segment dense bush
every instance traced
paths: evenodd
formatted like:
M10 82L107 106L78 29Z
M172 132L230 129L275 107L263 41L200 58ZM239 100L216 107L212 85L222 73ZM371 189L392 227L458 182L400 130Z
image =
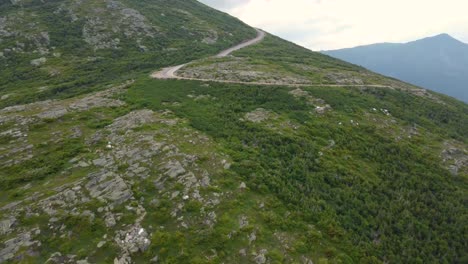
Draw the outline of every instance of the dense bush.
M443 108L448 114L434 114L439 107L438 103L396 91L388 91L383 94L372 89L362 91L339 88L312 88L306 89L313 95L330 103L334 110L324 116L312 114L313 106L309 106L288 94L289 88L277 87L253 87L212 83L208 86L185 81L149 81L136 84L139 88L131 91L129 101L160 109L160 102L181 102L179 106L169 107L178 115L188 119L193 127L209 134L221 142L236 162L232 169L247 180L250 187L261 193L273 193L298 215L296 220L315 224L334 245L327 252L327 258L339 257L334 249L337 245L356 261L364 263L383 261L413 263L459 262L464 256L467 208L463 201L467 188L466 175L453 178L441 164L438 153L428 152L426 146L439 144L436 140L452 136L460 140L466 140L462 133L467 126L466 104ZM398 121L390 129L396 129L407 124L418 124L422 134L418 138L395 141L362 114L374 107L386 107ZM300 129L292 133L279 133L262 125L241 121L244 114L260 107L271 110L301 125ZM297 245L296 251L306 251L323 237L317 233L309 233L303 245ZM207 103L190 100L186 95L190 93L208 94L217 99ZM282 226L281 220L266 216L270 226ZM349 127L350 118L360 122L360 127ZM325 152L329 140L333 140L336 145ZM337 122L345 120L347 125L338 127ZM408 109L408 105L418 107Z

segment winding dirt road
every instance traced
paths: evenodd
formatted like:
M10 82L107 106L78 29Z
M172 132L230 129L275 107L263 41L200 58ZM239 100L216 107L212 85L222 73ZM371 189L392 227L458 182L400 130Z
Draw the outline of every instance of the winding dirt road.
M221 52L217 55L214 57L220 58L225 57L232 53L233 52L241 49L255 44L263 40L266 35L266 33L258 29L255 30L257 30L257 34L256 38L252 39L242 43L230 48L225 50Z
M233 52L252 45L257 43L263 40L266 35L266 33L256 28L257 32L257 36L253 39L244 42L230 48L222 51L214 57L219 58L225 57ZM194 80L196 79L180 77L176 75L176 72L185 66L190 63L164 68L159 71L152 74L151 77L159 79L181 79ZM209 80L211 81L217 81L215 80Z
M188 62L188 63L170 67L164 68L158 71L151 74L151 78L162 79L170 79L189 80L209 82L229 83L238 84L255 85L278 86L303 87L313 86L324 87L364 87L387 88L391 88L390 86L380 85L371 85L367 84L357 85L353 85L325 84L313 84L309 83L299 84L275 83L257 82L247 82L226 80L212 79L189 78L185 77L177 76L176 72L185 66L192 62ZM220 58L225 57L229 55L233 52L252 45L258 43L263 40L266 35L266 33L260 29L256 29L258 35L253 39L244 42L225 50L214 56L216 58Z

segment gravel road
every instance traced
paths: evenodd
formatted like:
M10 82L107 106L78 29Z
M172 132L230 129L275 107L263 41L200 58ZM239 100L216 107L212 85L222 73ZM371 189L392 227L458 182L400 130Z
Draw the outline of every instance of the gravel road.
M266 33L256 28L257 32L257 36L253 39L244 42L230 48L222 51L214 57L219 58L225 57L227 56L233 52L246 47L250 46L259 42L262 41L266 34ZM154 72L151 76L154 78L161 79L189 79L176 76L176 72L185 66L190 63L188 63L180 65L164 68L158 72Z

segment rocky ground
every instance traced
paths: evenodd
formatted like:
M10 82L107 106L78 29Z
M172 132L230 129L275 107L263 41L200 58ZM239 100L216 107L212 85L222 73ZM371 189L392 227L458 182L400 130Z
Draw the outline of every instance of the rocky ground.
M11 178L7 173L25 173L18 168L29 166L48 154L51 148L53 152L74 147L67 142L83 146L66 159L57 170L27 183L4 181L11 187L0 196L0 262L20 262L35 259L50 263L92 263L112 259L116 264L133 263L143 255L157 264L159 258L158 254L149 250L161 238L155 238L160 232L180 232L214 230L226 220L226 204L250 194L247 185L240 180L233 179L232 187L226 189L219 186L223 173L231 167L230 157L218 150L216 144L208 137L190 127L185 120L176 117L169 111L156 112L146 109L134 110L118 97L133 82L129 81L123 85L89 95L65 100L52 100L4 108L0 112L0 139L2 143L0 151L2 177ZM264 236L252 217L253 211L266 210L265 202L260 200L244 212L235 211L230 214L234 224L226 234L229 240L238 241L239 255L232 258L260 264L268 262L268 246L257 245L257 238ZM261 122L275 116L265 110L257 110L245 118L253 122ZM277 242L289 247L284 237L275 234ZM52 166L58 161L45 159L46 163L37 168ZM203 100L211 97L193 96L193 100ZM303 256L303 263L312 263L307 257ZM288 130L294 125L288 123Z
M73 233L73 227L67 225L66 219L72 216L86 218L91 223L102 220L106 228L101 240L94 246L95 251L107 244L112 244L120 248L120 253L116 258L116 263L131 263L131 254L147 250L151 242L149 227L142 224L145 218L147 204L158 204L159 199L166 198L174 204L170 214L178 226L187 228L195 219L184 219L181 213L188 202L196 201L202 204L203 220L210 227L216 222L215 208L220 202L221 195L216 193L205 194L202 190L211 186L211 174L229 167L228 158L212 153L204 162L200 162L201 156L208 153L198 152L196 156L183 151L184 148L209 148L212 143L210 139L186 127L183 120L177 119L169 112L154 112L150 110L135 110L114 119L111 124L95 131L89 131L78 124L68 130L53 131L45 144L59 144L60 137L72 137L82 140L88 150L85 155L78 155L70 160L64 170L58 173L67 183L62 185L49 182L39 182L20 187L32 194L27 198L2 205L1 210L2 219L0 223L4 246L0 251L0 262L15 260L41 254L41 235L46 233L49 238L70 239L77 235ZM59 122L63 116L86 113L95 109L124 107L125 103L117 99L112 98L126 87L130 83L82 98L60 101L47 101L1 109L1 126L10 125L10 129L2 130L1 135L6 144L2 144L1 166L5 168L28 161L39 155L30 133L31 127L45 122L52 123ZM154 184L156 192L151 200L146 200L142 197L137 198L134 193L137 183L144 180ZM75 263L77 256L55 252L50 256L49 263ZM44 217L44 225L36 224L29 226L24 224L25 218ZM74 174L83 174L84 177L72 180ZM120 222L131 214L132 221ZM209 164L210 170L203 169L203 163Z
M187 120L178 117L169 110L154 110L134 107L125 100L126 89L134 84L132 80L99 92L62 100L50 100L7 107L0 110L0 243L0 263L37 261L48 263L158 263L174 243L187 243L187 248L199 251L203 258L217 264L223 258L229 263L274 263L275 256L282 255L286 261L309 264L313 262L307 254L294 255L287 253L301 243L301 236L294 232L267 229L266 220L294 217L273 198L251 192L248 185L237 175L230 172L232 160L213 139L191 127ZM386 109L370 108L364 114L364 119L396 141L430 135L418 125L404 125ZM302 124L293 121L286 116L266 108L257 108L241 116L240 121L257 125L285 135L300 135ZM445 141L439 146L428 146L433 151L440 151L440 160L455 176L466 173L468 154L459 141ZM338 113L325 100L315 97L308 89L293 88L288 91L297 101L311 106L309 114L315 118L326 119ZM185 97L195 103L216 102L220 99L208 94L190 94ZM337 143L332 139L319 152L319 157L325 157L336 149ZM351 129L362 126L358 121L351 120L336 124ZM216 246L220 242L230 246L229 251L239 253L227 256ZM321 233L310 226L305 228L315 235ZM192 244L193 240L202 241L200 246Z
M214 80L221 80L247 82L256 82L276 84L306 84L311 83L311 81L301 76L285 72L280 69L270 69L267 65L257 64L253 64L244 58L230 57L226 59L210 59L205 62L200 64L188 65L177 72L177 75L187 78Z

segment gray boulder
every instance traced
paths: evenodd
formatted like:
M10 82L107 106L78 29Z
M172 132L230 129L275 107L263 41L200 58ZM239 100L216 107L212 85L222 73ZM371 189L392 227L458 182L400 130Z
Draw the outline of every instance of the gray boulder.
M150 247L151 241L149 240L147 231L139 225L136 225L126 232L122 231L118 232L115 238L116 243L121 247L124 252L129 253L144 252Z
M185 173L186 171L182 166L180 162L178 161L169 161L164 167L166 170L165 174L172 178L174 178Z
M258 255L254 255L254 259L255 263L260 264L265 264L267 260L265 254L269 253L268 252L266 249L262 249L262 251L261 249Z
M110 200L116 204L120 204L128 200L132 197L132 193L129 187L122 178L118 175L112 172L102 172L93 173L89 176L90 180L85 186L88 191L93 198L97 198L106 200Z
M12 217L11 218L0 221L0 235L2 235L10 233L12 228L16 221L16 218Z
M47 61L48 60L44 57L42 57L37 59L31 60L30 64L33 66L40 66L46 63Z

